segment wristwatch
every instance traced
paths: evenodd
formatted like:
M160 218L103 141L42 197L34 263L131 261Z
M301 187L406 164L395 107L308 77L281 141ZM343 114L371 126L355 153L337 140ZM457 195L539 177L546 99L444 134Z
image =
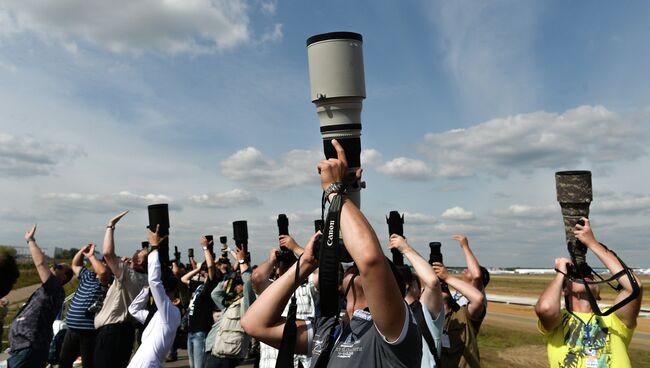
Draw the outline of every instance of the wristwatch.
M243 264L247 262L243 259L239 259L241 260L238 260L239 264Z

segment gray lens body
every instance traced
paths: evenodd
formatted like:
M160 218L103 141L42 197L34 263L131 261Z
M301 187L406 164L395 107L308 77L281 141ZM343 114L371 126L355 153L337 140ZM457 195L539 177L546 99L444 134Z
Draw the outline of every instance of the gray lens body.
M311 100L315 104L320 123L321 133L327 158L333 157L330 143L331 139L337 139L345 148L350 172L354 172L360 165L360 146L362 101L366 98L362 43L362 38L360 34L348 32L335 32L312 36L307 42L308 59L311 90ZM348 189L350 199L360 207L360 197L359 192L362 185L358 182Z

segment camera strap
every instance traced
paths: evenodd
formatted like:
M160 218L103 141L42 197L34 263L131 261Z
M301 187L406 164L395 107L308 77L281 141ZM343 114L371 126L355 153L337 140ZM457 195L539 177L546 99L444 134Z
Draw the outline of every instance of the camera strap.
M441 364L435 344L435 342L427 325L423 312L423 307L419 300L415 300L410 306L413 313L415 319L423 337L430 351L434 358L437 367L441 366Z
M293 366L293 361L294 357L297 333L296 319L297 307L297 299L296 295L297 289L300 286L299 277L300 262L301 254L296 261L296 269L294 281L294 287L295 289L292 295L283 331L283 334L275 366L277 368L281 368Z
M599 275L594 272L595 275L602 280L598 281L590 281L584 280L584 277L578 278L572 276L556 268L555 271L564 275L564 277L573 282L576 282L585 285L585 290L588 296L588 300L595 315L602 316L606 316L621 308L636 298L640 295L640 288L636 279L634 276L632 271L616 253L601 243L601 244L607 251L612 253L617 259L622 267L622 270L613 275L609 279L604 279ZM620 279L623 275L627 277L632 288L631 294L605 311L601 311L596 300L596 299L588 285L596 285L606 283L616 291L620 291L622 288L620 281L618 286L612 286L609 282ZM570 301L566 298L565 303L568 309L573 309L569 305Z
M324 232L319 257L319 286L321 315L324 317L330 317L338 315L339 311L338 290L339 285L338 274L339 265L338 258L340 222L341 211L344 199L342 194L344 188L334 196L330 204L324 228ZM322 200L322 217L324 214L324 210L327 198L325 191Z

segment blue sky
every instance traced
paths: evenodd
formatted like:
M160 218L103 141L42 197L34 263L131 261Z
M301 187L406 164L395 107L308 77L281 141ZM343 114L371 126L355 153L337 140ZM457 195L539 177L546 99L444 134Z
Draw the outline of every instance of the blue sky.
M387 235L384 217L391 209L405 213L405 233L414 247L426 255L428 241L441 241L447 264L462 265L460 250L450 236L464 232L482 263L491 266L552 266L555 257L566 255L560 211L555 199L554 171L570 169L592 170L595 195L591 215L596 235L632 266L649 267L647 218L650 210L648 139L650 108L648 3L639 1L620 6L611 2L431 1L330 1L325 3L268 1L64 1L0 1L0 220L0 243L22 245L22 235L33 221L39 224L38 238L44 247L73 247L88 242L101 243L106 220L125 208L132 211L119 225L116 235L118 253L130 254L145 237L146 204L167 202L171 205L172 245L197 248L199 234L232 235L231 221L248 219L252 258L259 263L276 242L275 218L280 212L289 214L290 229L299 242L305 242L319 213L320 190L315 167L322 154L317 116L310 100L305 40L313 34L345 30L363 34L367 97L363 106L363 167L367 188L362 194L362 207L385 246Z

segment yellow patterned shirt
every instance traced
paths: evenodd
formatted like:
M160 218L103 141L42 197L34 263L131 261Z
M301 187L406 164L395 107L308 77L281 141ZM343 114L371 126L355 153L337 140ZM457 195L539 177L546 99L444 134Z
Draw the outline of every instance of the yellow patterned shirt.
M569 312L562 309L561 323L552 331L545 331L539 320L537 324L539 330L544 336L546 344L550 367L555 368L623 368L631 367L627 350L631 340L634 330L629 328L613 313L607 316L597 316L592 313Z

